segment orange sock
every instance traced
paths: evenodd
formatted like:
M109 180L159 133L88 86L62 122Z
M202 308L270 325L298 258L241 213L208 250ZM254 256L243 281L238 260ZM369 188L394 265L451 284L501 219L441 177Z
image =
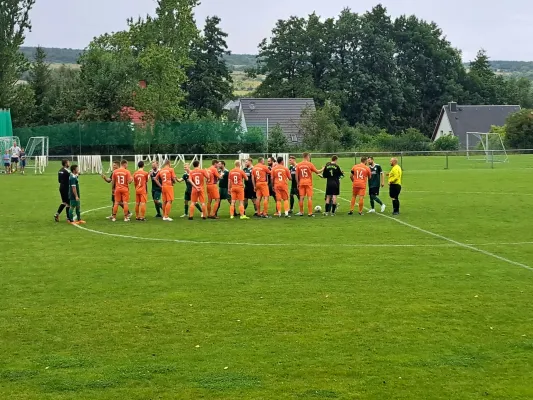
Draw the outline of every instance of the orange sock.
M233 205L231 205L230 208L230 216L233 217L234 215L235 210L235 206Z
M365 198L361 197L359 199L359 213L362 213L364 208L364 199Z
M269 204L268 199L265 199L263 202L263 209L264 207L263 213L264 215L268 215Z
M129 212L129 208L127 203L124 203L123 207L125 219L126 217L127 216Z
M202 206L202 210L204 218L206 218L208 216L207 209L206 205L205 204Z
M276 209L278 214L281 214L281 201L276 201Z
M142 205L141 203L140 210L141 218L145 218L146 210L146 205L144 202Z
M351 205L350 210L351 211L353 212L355 207L356 199L355 197L352 197L351 201Z
M190 207L189 208L189 217L192 218L194 216L194 212L196 208L194 204L195 203L191 203Z
M112 212L113 216L116 216L118 209L118 203L115 203L113 207L113 211Z
M210 216L215 216L216 213L218 208L219 203L217 203L216 200L212 207L210 212Z
M165 208L166 216L169 217L171 211L172 205L172 203L168 202Z
M307 206L308 210L308 214L311 215L313 212L313 204L312 199L309 199L308 197Z
M258 215L261 215L261 203L259 199L257 199L255 203L256 205L256 211Z
M302 197L299 201L299 205L300 213L303 214L304 208L304 202Z
M136 218L140 218L139 209L139 205L140 204L136 203L135 208L135 214Z
M244 205L241 203L239 206L239 212L241 216L244 216L245 212Z
M288 212L290 208L289 202L290 201L286 200L284 202L284 211L287 213Z

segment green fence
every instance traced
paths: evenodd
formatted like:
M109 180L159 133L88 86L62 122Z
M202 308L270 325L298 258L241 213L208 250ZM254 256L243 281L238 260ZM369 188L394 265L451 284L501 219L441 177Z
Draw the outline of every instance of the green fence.
M241 151L246 152L261 151L264 144L264 138L254 132L243 132L239 123L215 121L215 122L157 123L153 125L141 126L127 122L89 123L71 123L37 127L19 128L14 130L14 134L18 136L24 144L30 137L47 136L50 142L50 155L80 154L85 155L110 154L145 154L166 153L164 154L235 152Z

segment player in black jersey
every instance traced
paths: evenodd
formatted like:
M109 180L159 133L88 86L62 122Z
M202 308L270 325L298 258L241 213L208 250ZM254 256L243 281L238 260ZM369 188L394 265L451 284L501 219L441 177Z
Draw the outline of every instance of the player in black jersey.
M55 222L59 222L59 217L63 210L67 207L67 218L68 222L72 222L69 218L69 210L70 206L69 193L69 177L70 179L69 161L66 159L62 159L62 168L58 172L58 176L59 190L61 198L61 203L54 217Z
M297 181L296 176L296 167L297 165L296 160L294 156L290 156L289 159L289 170L291 174L291 179L290 202L290 209L289 213L292 214L293 212L294 203L295 203L294 199L295 195L298 200L300 200L300 198Z
M340 193L340 180L344 175L341 169L337 164L338 157L334 155L331 160L332 161L327 163L322 174L323 178L327 179L325 195L326 193L326 199L325 210L324 215L327 216L331 211L331 216L335 216L337 205L337 197Z
M273 185L271 174L269 173L267 177L270 196L276 199L276 197ZM272 168L277 164L275 159L272 157L267 158L267 163L269 171L272 171Z

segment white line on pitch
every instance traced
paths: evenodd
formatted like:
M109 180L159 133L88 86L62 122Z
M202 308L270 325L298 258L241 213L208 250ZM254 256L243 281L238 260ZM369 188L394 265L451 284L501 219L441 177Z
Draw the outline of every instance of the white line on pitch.
M422 232L426 234L449 242L461 247L492 257L510 264L524 268L533 272L533 268L529 266L506 258L498 255L475 247L471 245L460 242L455 240L430 231L416 226L408 223L401 220L381 213L376 213L381 217L391 220L415 230ZM351 201L342 197L338 196L336 197L347 202L351 203ZM314 188L318 191L322 193L326 193L324 191Z

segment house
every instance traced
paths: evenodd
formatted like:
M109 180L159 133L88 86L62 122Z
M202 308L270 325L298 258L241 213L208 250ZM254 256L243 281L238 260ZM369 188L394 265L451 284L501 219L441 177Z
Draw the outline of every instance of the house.
M516 105L459 105L455 102L451 102L447 105L443 106L432 136L433 141L443 136L452 134L459 138L461 148L466 148L466 137L468 132L488 133L492 126L503 126L508 116L520 110L520 106Z
M313 99L309 98L241 98L241 99L227 103L223 109L230 110L234 109L238 111L238 118L245 132L250 128L255 127L261 128L265 134L278 125L281 127L289 142L294 144L301 143L303 138L300 127L302 118L302 112L307 109L315 112L315 104Z

